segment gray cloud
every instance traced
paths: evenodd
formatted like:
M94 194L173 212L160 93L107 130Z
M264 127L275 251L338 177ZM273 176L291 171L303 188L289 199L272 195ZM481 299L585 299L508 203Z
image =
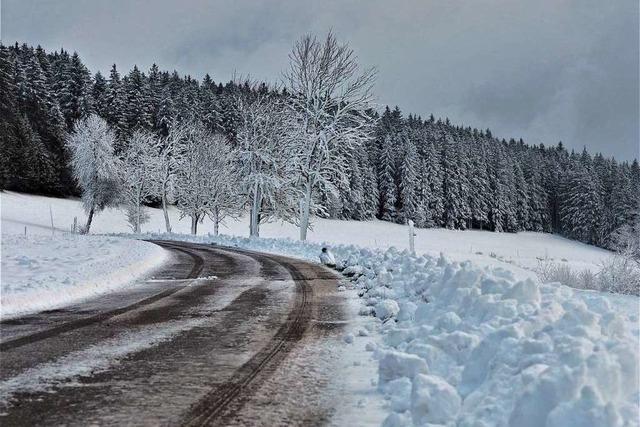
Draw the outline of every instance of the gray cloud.
M490 128L498 137L522 137L532 143L554 144L559 140L578 151L584 147L623 159L638 158L639 143L638 132L638 2L634 0L607 2L591 0L550 0L519 2L505 0L451 1L430 0L288 1L127 0L97 1L65 0L2 0L1 34L4 43L23 42L78 51L93 70L107 70L113 61L124 71L136 64L145 69L155 61L159 66L200 77L208 72L217 80L228 80L234 72L268 80L279 80L292 42L305 32L324 33L332 27L341 39L350 42L364 66L377 66L379 73L377 88L380 103L398 104L404 112L448 117L455 123Z

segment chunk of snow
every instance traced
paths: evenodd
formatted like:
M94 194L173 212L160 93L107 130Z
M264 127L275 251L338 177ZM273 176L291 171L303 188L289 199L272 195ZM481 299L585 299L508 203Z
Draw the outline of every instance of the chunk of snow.
M403 377L412 378L421 373L428 373L428 368L426 362L418 356L396 351L387 351L379 361L379 384L382 385L392 380Z
M382 320L386 320L396 316L399 312L399 305L395 300L387 299L382 301L381 301L375 305L375 314L378 319Z
M582 389L580 398L562 403L552 410L546 421L546 427L600 427L602 426L615 427L622 425L622 421L613 404L604 404L593 388L586 386Z
M503 294L503 299L515 299L521 304L527 304L538 305L541 300L541 295L539 289L539 285L530 279L519 281Z
M443 379L436 376L419 374L414 377L412 384L411 399L411 413L413 421L415 425L423 425L427 423L438 424L445 424L454 420L457 416L461 407L461 399L455 388L448 383Z
M400 309L397 318L400 321L410 321L414 319L414 315L417 309L417 305L411 301L407 301L400 304Z
M390 402L391 409L396 412L403 412L409 410L411 399L412 383L410 379L405 377L401 377L387 383L384 387L384 392L386 397Z
M350 344L354 342L354 335L352 334L345 334L343 337L343 341L346 343Z

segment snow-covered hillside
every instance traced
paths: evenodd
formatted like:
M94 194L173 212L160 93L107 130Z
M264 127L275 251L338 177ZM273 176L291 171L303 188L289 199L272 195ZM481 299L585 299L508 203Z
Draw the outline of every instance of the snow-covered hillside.
M565 264L578 271L586 269L597 271L603 261L611 256L612 252L550 234L529 232L515 233L497 233L481 231L465 231L441 229L416 229L416 253L437 256L442 252L452 259L460 261L470 260L480 265L510 265L531 270L544 260ZM24 233L25 225L29 234L51 233L50 207L53 215L54 226L62 230L69 230L73 223L74 216L78 218L78 223L83 224L86 217L78 200L60 199L6 192L0 194L0 207L3 232ZM316 219L313 230L308 233L309 242L329 242L343 244L353 244L364 247L386 249L392 246L402 250L408 248L408 231L406 226L380 221L347 221ZM124 211L116 209L108 209L95 217L92 227L92 233L131 232ZM299 231L295 225L276 222L261 226L261 237L298 239ZM219 231L224 234L239 236L248 236L249 222L247 217L237 220L229 220ZM164 232L164 218L160 209L149 209L150 221L142 227L142 232ZM187 234L191 230L188 218L179 221L179 211L170 210L173 232ZM213 233L213 224L206 218L204 224L199 227L199 234ZM515 273L525 275L528 271L513 267Z

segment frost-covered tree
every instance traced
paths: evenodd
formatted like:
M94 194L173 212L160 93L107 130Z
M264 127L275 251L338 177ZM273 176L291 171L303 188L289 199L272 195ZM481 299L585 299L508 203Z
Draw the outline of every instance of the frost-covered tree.
M236 97L235 110L240 124L237 131L237 160L241 188L250 212L250 236L259 237L259 225L273 217L292 221L292 202L295 195L293 166L298 159L291 145L292 137L296 133L295 122L291 120L290 112L285 108L282 100L266 94L241 94Z
M219 227L227 217L235 218L241 215L244 198L240 192L238 166L236 160L237 152L233 150L226 140L226 137L219 133L215 133L206 145L205 162L205 174L209 181L206 191L208 199L208 206L207 213L214 226L214 234L219 235Z
M157 174L158 162L154 153L156 142L154 135L146 131L135 131L126 143L128 148L118 163L118 172L121 189L121 201L125 206L129 223L135 233L140 233L142 224L148 221L149 217L145 209L145 205L156 192L154 178Z
M181 213L180 218L189 216L191 220L191 233L195 235L197 231L197 226L204 218L208 209L208 203L207 188L209 183L206 164L208 159L209 143L211 136L201 123L193 122L185 126L185 131L177 153L177 165L175 177L176 204Z
M163 137L157 138L153 150L156 165L153 176L155 195L161 199L162 208L165 221L166 232L170 234L172 230L168 212L169 200L176 172L178 165L177 152L180 142L184 137L190 124L180 125L173 123L166 126L167 135Z
M284 77L302 134L297 135L296 166L299 187L301 192L299 212L300 240L306 240L310 214L312 210L314 192L320 187L331 189L333 180L347 181L348 160L345 155L370 138L375 122L369 110L372 99L372 88L376 75L373 69L360 72L353 50L346 44L340 45L331 31L323 41L309 35L303 37L295 44L290 57L290 68Z
M87 222L83 232L88 233L95 213L99 212L109 205L114 204L117 200L118 192L116 160L114 153L115 134L109 127L105 120L95 115L91 115L86 119L77 122L67 140L68 146L72 154L71 161L74 176L82 192L82 200L84 208L88 215Z
M184 125L180 141L176 148L177 163L174 182L177 206L181 213L181 217L187 216L191 217L191 233L196 235L198 223L202 222L206 214L214 221L214 229L217 235L219 225L224 218L231 215L236 215L240 210L241 202L236 171L234 164L234 154L222 135L210 133L202 122L192 122Z

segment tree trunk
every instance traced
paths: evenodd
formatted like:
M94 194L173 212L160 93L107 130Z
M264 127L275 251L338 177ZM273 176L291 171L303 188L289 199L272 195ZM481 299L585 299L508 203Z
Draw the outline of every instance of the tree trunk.
M140 225L141 207L138 201L136 208L135 228L134 232L136 233L140 233Z
M191 233L192 235L196 235L197 234L197 230L198 216L196 215L192 215L191 218Z
M166 188L163 188L162 197L162 205L165 221L166 228L166 232L170 234L171 232L171 226L169 218L168 211L166 196Z
M259 213L261 202L261 192L258 184L256 183L254 186L254 191L251 209L250 216L250 237L259 237Z
M213 220L214 224L214 235L217 236L219 235L219 219L218 210L216 207L213 212L214 216Z
M94 214L95 208L96 207L92 206L89 212L87 222L84 230L84 234L89 234L90 228Z
M307 232L309 225L310 204L311 200L311 184L307 181L306 187L306 191L303 198L300 201L300 240L305 241L307 237Z

